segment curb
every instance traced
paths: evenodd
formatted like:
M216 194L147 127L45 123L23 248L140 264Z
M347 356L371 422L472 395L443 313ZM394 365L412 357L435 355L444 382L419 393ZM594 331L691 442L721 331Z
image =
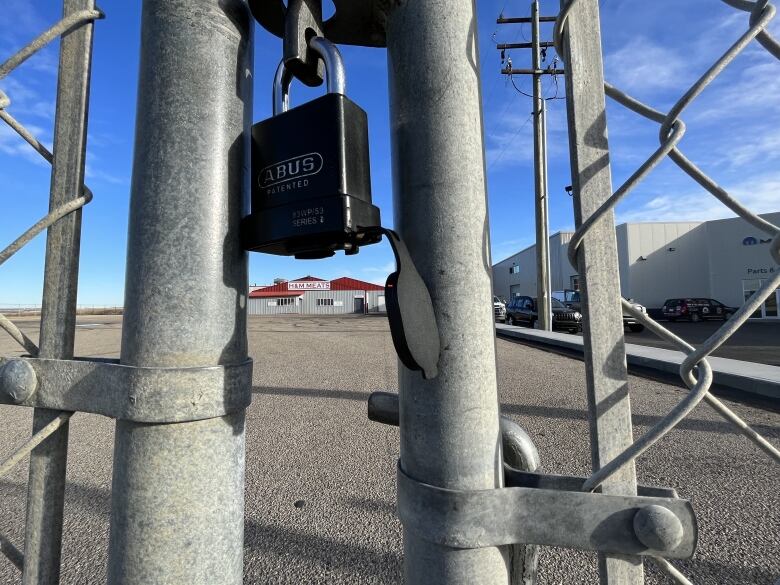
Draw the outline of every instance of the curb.
M769 365L717 357L708 357L713 373L713 386L721 389L742 392L780 403L780 367ZM683 352L626 343L626 357L629 373L657 378L683 385L679 375L679 368L685 356ZM498 337L519 341L538 347L544 348L581 359L584 351L582 337L561 333L543 331L496 323L496 333Z

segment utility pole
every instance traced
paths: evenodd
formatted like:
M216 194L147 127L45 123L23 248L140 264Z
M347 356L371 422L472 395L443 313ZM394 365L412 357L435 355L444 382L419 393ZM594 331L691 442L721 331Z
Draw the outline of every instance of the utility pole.
M539 329L548 331L552 329L549 236L547 172L546 101L542 94L542 75L559 74L564 71L550 67L543 70L541 66L542 52L553 46L553 42L541 42L539 28L540 22L553 22L556 17L539 17L539 0L534 0L531 5L531 17L506 18L502 16L497 19L497 24L531 23L532 34L531 43L518 43L500 44L496 47L502 51L514 48L530 48L532 52L532 69L513 69L509 60L506 68L500 72L507 75L519 74L532 75L533 84L534 160L535 220L537 281L537 308Z
M532 54L534 117L534 176L535 198L535 224L537 247L536 261L537 265L537 311L540 329L550 331L552 327L550 277L548 199L547 186L546 118L546 102L542 94L542 77L539 73L541 58L539 42L539 2L535 0L531 3L532 23Z

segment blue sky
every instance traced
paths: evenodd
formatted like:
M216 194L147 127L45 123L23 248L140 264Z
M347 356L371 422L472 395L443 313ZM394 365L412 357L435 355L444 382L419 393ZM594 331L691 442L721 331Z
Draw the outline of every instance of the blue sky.
M88 138L87 182L96 197L84 210L79 296L79 304L122 304L139 46L140 2L103 1L107 18L96 25ZM748 15L715 0L602 0L601 5L606 77L610 82L659 109L666 110L747 27ZM687 155L754 210L764 212L780 210L780 99L780 65L754 42L683 116L689 128L680 147ZM531 36L527 25L495 25L497 15L522 16L530 14L529 0L477 0L493 260L499 260L534 242L531 100L519 93L499 72L501 65L493 42L515 42ZM373 200L381 208L385 225L392 225L390 150L385 51L381 49L342 47L347 69L348 94L369 113ZM0 123L0 246L5 246L47 210L50 173L47 163L5 125ZM617 221L704 220L732 215L671 163L664 162L617 208ZM54 115L58 45L54 43L0 82L11 101L8 111L50 146ZM269 283L276 277L294 278L311 273L327 279L345 275L381 283L392 268L392 257L386 243L364 248L358 255L309 262L258 254L250 255L250 282ZM657 147L658 126L610 102L608 120L615 188ZM548 101L550 215L552 232L573 227L571 200L563 190L570 181L564 100ZM4 0L4 19L0 20L0 62L60 18L60 0ZM42 234L0 268L0 306L11 303L40 303L45 239ZM281 41L258 27L256 34L254 121L269 117L272 74L281 55ZM294 104L319 93L297 84L291 90ZM529 51L515 50L510 55L515 67L530 67ZM542 0L542 14L555 14L558 0ZM530 79L515 78L515 84L530 94ZM545 81L545 94L556 94L552 78ZM564 96L563 79L559 79L558 97ZM543 37L551 38L551 27L544 26ZM780 29L776 21L769 28L777 35Z

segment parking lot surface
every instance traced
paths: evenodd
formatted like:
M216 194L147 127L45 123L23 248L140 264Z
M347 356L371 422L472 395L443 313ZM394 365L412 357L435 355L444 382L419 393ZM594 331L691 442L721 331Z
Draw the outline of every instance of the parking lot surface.
M726 358L780 366L780 320L750 320L741 326L722 346L715 350L713 355ZM724 321L704 321L696 323L684 321L671 322L659 319L660 323L672 332L695 346L702 343L723 325ZM635 344L674 350L679 349L668 341L660 338L646 329L638 334L625 329L625 342Z
M780 320L751 320L746 323L721 347L715 351L713 355L726 358L780 366ZM696 323L686 322L670 322L661 320L662 325L695 346L701 343L723 325L723 321L704 321ZM678 349L669 342L661 339L647 329L639 333L625 332L626 342L668 349Z
M254 395L246 420L246 487L245 584L400 583L402 567L401 527L395 516L395 466L398 455L398 430L366 420L366 399L372 390L397 390L396 359L384 317L282 317L250 317L249 346L254 362ZM695 584L774 585L780 574L780 468L703 404L637 462L637 472L642 484L671 486L694 503L700 531L699 549L692 560L674 562ZM522 425L538 445L544 472L585 475L590 467L583 363L508 341L496 340L500 398L503 412ZM63 585L105 583L114 422L96 415L76 414L71 420L62 576ZM594 554L547 548L541 552L539 584L597 584ZM631 376L630 385L636 435L644 432L684 396L679 388ZM26 461L0 480L0 533L21 547L23 540L27 468ZM118 356L122 317L80 316L75 353L81 356ZM29 436L31 410L0 405L0 460ZM726 401L731 407L775 443L780 442L780 413ZM0 555L0 584L20 582L17 570ZM11 338L0 334L0 355L19 354ZM18 322L29 336L37 338L35 318L22 318ZM648 584L670 582L647 563Z

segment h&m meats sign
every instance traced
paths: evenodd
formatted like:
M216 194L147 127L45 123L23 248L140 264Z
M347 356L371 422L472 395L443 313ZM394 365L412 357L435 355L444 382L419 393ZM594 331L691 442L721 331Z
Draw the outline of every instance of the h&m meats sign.
M300 282L287 282L288 290L330 290L330 281L302 281Z

